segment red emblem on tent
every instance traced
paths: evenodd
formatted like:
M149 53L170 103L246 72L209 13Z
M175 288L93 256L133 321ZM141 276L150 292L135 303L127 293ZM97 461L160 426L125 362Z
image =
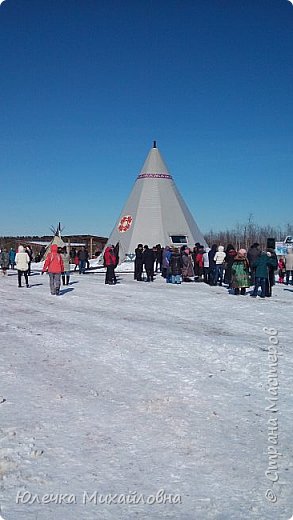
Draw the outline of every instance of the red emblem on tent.
M133 219L130 215L126 215L128 216L123 216L120 221L118 227L119 232L123 233L124 232L128 231L130 229Z

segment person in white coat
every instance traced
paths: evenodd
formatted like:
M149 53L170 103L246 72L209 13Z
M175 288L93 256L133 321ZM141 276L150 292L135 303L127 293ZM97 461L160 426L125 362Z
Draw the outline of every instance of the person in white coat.
M30 261L30 258L28 254L22 245L21 244L18 248L18 252L16 253L15 260L16 268L18 272L18 287L22 287L21 283L22 277L22 275L24 275L25 283L27 288L29 287L28 278L28 273Z
M293 252L292 248L289 248L287 253L285 257L285 261L286 279L286 285L289 285L289 281L293 286ZM290 275L291 277L291 283L290 280Z
M210 248L208 247L204 249L206 250L205 251L203 255L203 259L204 275L204 282L208 284L210 283L210 278L209 259L209 254Z
M214 260L216 264L215 273L215 284L216 286L219 280L220 287L222 284L223 276L224 262L226 257L226 253L224 251L224 247L220 245L214 257Z

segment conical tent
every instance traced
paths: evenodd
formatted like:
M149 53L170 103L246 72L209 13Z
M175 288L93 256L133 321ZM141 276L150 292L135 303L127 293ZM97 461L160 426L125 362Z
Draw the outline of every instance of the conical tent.
M64 248L66 245L64 241L62 240L61 235L61 229L60 222L59 224L56 230L55 229L55 234L50 243L47 245L46 250L42 258L42 261L45 260L47 256L50 251L51 245L55 244L59 247L57 248Z
M119 243L120 248L119 252L120 262L133 260L138 243L146 244L151 247L157 244L163 246L170 245L179 247L185 244L192 247L198 242L206 247L206 242L188 208L178 190L173 179L168 170L154 141L154 146L149 152L142 169L136 180L129 197L122 210L106 245Z

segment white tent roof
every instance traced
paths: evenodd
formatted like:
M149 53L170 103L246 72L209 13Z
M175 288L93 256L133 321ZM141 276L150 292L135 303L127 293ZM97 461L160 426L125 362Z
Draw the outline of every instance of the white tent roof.
M136 180L129 197L121 212L106 245L120 243L120 262L133 259L135 249L138 243L146 244L151 247L157 244L165 245L181 245L185 242L193 247L196 242L207 245L195 221L178 190L155 143L154 147L150 150L142 169Z

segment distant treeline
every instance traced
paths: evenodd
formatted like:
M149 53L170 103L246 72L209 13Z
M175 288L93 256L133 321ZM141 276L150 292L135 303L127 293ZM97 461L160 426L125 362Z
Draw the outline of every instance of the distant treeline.
M212 230L204 235L206 240L209 245L215 244L227 246L228 244L232 244L236 249L243 248L248 249L249 246L258 241L262 249L266 249L267 238L274 238L278 241L283 241L287 235L293 236L293 224L287 224L284 228L267 225L265 226L260 226L253 222L252 216L251 216L245 224L237 224L235 228L225 230L216 232Z
M26 245L33 241L50 242L52 239L52 235L46 235L42 236L0 236L0 249L6 248L8 249L12 248L16 248L19 244ZM64 242L79 243L84 243L89 249L91 240L92 240L92 246L94 250L102 250L107 240L105 237L94 236L90 235L62 235ZM41 246L33 245L33 250L38 250Z

